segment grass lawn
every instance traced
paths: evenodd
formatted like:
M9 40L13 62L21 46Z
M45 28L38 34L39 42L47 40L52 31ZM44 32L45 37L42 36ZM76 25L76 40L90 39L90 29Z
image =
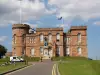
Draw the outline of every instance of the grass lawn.
M90 60L68 60L68 61L57 63L60 65L58 67L61 75L100 75L100 61Z
M19 68L25 66L25 62L21 62L17 63L15 65L13 64L4 66L0 66L0 73L7 72L7 71Z

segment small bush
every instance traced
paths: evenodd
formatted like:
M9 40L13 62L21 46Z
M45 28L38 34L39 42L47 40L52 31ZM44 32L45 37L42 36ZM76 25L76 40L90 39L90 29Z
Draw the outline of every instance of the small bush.
M26 60L30 62L35 61L39 61L40 59L40 57L24 57L24 60Z

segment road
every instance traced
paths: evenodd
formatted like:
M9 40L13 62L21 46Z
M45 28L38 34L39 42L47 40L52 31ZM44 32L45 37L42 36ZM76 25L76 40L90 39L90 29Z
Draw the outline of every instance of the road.
M22 70L17 71L10 74L6 74L9 75L52 75L52 71L53 65L54 63L50 61L45 61L43 62L33 63L36 64Z

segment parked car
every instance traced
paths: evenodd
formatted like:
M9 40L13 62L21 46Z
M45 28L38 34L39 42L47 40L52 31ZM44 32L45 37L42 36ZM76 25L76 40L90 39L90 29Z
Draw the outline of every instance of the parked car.
M25 60L23 58L16 56L11 56L10 59L11 62L23 62Z

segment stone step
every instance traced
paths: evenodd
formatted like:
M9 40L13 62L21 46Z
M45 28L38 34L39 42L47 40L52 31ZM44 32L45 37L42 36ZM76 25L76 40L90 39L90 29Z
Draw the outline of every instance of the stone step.
M43 59L50 59L50 57L48 56L44 56Z

